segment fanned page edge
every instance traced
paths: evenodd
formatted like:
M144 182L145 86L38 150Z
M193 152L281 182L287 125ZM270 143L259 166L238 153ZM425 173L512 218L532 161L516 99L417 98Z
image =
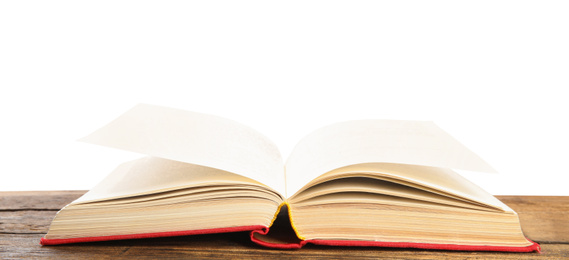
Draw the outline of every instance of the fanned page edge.
M197 235L207 234L228 233L235 232L267 230L267 233L269 228L275 221L281 209L286 203L282 202L278 207L268 227L261 225L240 226L234 227L217 228L207 229L176 231L157 232L133 234L103 236L86 237L82 237L63 239L48 239L43 236L40 240L40 245L44 246L68 244L93 242L110 241L119 240L152 238Z

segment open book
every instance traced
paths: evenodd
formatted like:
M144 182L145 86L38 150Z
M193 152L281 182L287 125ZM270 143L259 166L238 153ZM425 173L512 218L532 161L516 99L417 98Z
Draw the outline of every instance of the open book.
M45 245L124 239L244 231L250 231L250 238L260 245L279 248L298 248L307 243L326 245L403 247L457 250L482 250L527 252L539 250L539 245L525 238L516 213L491 195L451 170L494 171L484 161L431 122L387 120L366 120L342 122L322 128L301 139L285 163L276 146L261 134L237 122L210 115L150 105L138 105L102 128L82 139L87 142L137 152L148 156L121 165L90 191L58 212L41 243ZM281 211L288 216L296 237L292 243L271 235L269 229Z

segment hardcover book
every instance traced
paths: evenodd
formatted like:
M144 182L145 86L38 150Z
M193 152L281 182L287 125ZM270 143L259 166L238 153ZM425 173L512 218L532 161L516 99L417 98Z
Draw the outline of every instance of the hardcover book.
M140 153L146 157L121 164L94 188L59 211L52 222L49 231L41 240L42 245L244 231L250 231L249 239L262 246L278 248L299 248L308 243L323 245L399 247L452 250L474 250L524 252L539 251L539 245L526 238L522 232L517 214L506 205L453 170L494 171L488 164L433 123L425 121L379 120L362 120L343 122L323 127L300 140L285 163L275 144L259 133L234 121L210 115L157 106L140 104L82 140L86 142ZM285 238L273 227L276 218L288 218L293 238Z

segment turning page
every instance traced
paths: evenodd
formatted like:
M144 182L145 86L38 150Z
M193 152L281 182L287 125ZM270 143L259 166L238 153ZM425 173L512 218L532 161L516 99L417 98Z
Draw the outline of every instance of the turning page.
M130 151L171 160L206 166L241 175L250 178L266 185L280 193L285 194L284 171L283 160L275 144L263 135L252 129L234 121L216 116L151 105L141 104L136 106L105 126L80 140L86 142Z
M306 184L320 175L341 167L357 164L368 163L393 163L419 165L476 171L495 171L487 163L433 123L426 121L378 120L359 120L339 123L324 127L305 137L296 145L286 163L287 179L287 196L292 196Z

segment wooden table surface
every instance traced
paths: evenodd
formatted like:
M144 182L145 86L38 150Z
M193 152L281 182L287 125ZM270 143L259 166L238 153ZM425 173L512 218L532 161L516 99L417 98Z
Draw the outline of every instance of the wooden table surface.
M523 230L527 237L541 244L542 253L457 252L453 251L427 250L362 247L336 247L308 245L299 250L277 250L260 247L250 241L247 232L133 240L100 242L55 246L39 246L39 240L47 232L50 222L58 210L83 194L85 191L36 191L32 192L0 192L0 259L25 258L81 258L92 259L126 257L137 258L220 258L224 259L245 258L278 258L282 259L295 258L327 258L342 259L365 258L413 259L475 258L486 259L492 258L503 259L569 259L569 197L539 196L496 196L519 214Z

